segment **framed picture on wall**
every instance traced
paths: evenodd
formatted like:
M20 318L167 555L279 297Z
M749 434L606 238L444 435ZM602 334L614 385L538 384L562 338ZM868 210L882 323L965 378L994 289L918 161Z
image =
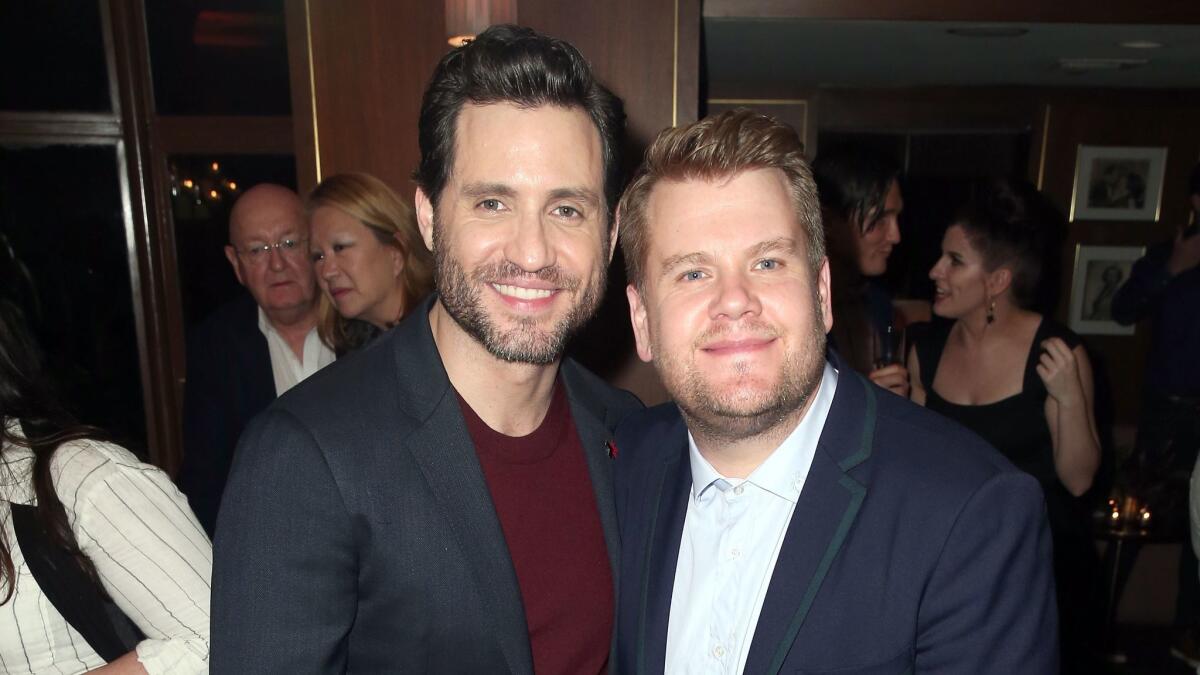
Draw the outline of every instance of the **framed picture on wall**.
M1137 221L1157 221L1159 216L1167 149L1150 147L1121 147L1080 145L1078 150L1070 220Z
M1116 292L1129 277L1134 262L1144 254L1145 248L1137 246L1097 246L1080 244L1076 248L1069 314L1070 328L1078 334L1133 335L1135 326L1122 326L1112 319L1111 303Z

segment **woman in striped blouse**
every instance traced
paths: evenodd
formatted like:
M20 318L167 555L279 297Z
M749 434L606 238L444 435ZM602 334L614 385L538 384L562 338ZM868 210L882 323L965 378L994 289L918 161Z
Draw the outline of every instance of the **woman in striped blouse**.
M181 494L161 470L138 461L129 451L96 439L96 430L74 425L48 393L41 380L39 355L15 310L0 303L0 673L206 673L208 669L211 544ZM146 638L116 642L117 650L97 646L95 622L80 619L107 616L77 607L80 587L95 597L97 608L107 595ZM48 559L60 562L47 576L39 561ZM68 577L83 582L64 591L59 581ZM104 633L113 629L110 621L100 621Z

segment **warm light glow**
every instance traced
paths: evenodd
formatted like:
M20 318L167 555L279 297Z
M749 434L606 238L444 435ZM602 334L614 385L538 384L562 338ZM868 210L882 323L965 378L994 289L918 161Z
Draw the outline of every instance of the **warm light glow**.
M232 191L236 191L237 189L237 183L233 181L229 181L227 184L228 188Z
M210 198L215 199L219 198L219 193L215 190L210 190L209 193Z
M1111 514L1111 519L1115 520L1119 519L1120 516L1119 511L1114 510Z
M185 179L182 183L183 186L188 189L192 189L194 186L194 182L190 179Z
M449 44L454 47L460 47L490 26L498 24L517 23L517 0L445 0L445 26Z
M212 162L211 167L212 171L215 172L219 171L220 167L218 162Z

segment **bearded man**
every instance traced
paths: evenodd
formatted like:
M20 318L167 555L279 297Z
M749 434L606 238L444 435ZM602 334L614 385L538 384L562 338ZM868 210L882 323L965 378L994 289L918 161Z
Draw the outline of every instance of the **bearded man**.
M415 202L420 228L435 257L437 294L389 333L287 395L263 415L242 439L225 498L215 548L212 655L213 673L328 673L361 672L567 674L606 672L612 641L617 536L611 479L611 432L626 413L640 406L632 396L609 387L562 354L567 340L595 312L615 243L610 214L618 192L621 103L594 79L586 62L571 45L516 26L493 27L442 59L425 94L419 124L421 155Z

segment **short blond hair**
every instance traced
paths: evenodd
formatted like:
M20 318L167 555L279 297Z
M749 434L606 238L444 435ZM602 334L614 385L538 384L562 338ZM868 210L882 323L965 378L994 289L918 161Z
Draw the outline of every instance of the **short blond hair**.
M351 216L370 229L381 243L400 249L405 260L401 283L404 294L403 307L406 314L433 288L433 267L432 258L421 236L412 210L387 184L371 175L363 173L342 173L325 178L308 196L305 207L309 215L322 206L335 208ZM327 296L321 294L318 310L318 331L322 339L336 350L342 351L356 347L359 340L349 321L339 315Z
M807 235L808 257L815 275L825 257L824 234L817 191L802 143L792 128L769 116L744 108L739 108L687 125L662 131L647 151L643 162L621 198L618 209L619 236L629 281L640 289L644 280L647 250L646 209L653 187L663 180L711 180L731 177L746 171L758 169L777 169L782 171L787 181L797 220Z

